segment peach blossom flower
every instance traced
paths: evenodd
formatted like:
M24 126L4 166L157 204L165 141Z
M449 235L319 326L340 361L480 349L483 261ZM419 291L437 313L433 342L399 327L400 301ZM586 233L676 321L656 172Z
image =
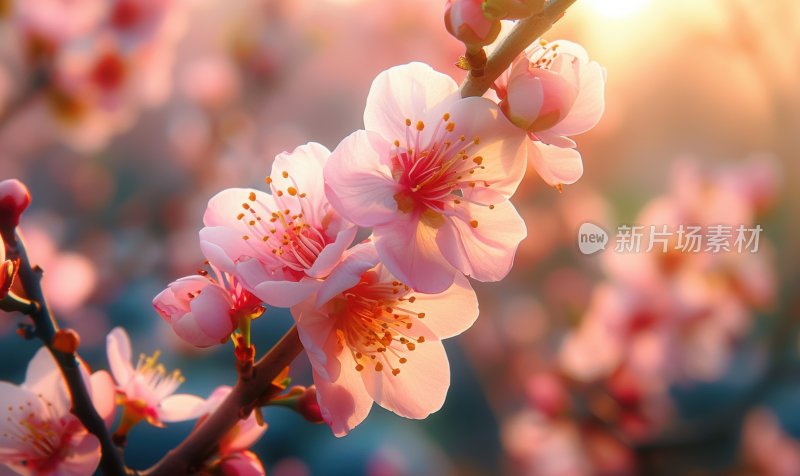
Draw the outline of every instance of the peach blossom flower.
M334 270L315 296L292 308L302 342L311 360L318 401L323 418L337 436L345 435L368 416L373 401L401 416L420 419L439 409L443 404L449 384L449 364L441 340L459 334L471 326L478 314L477 299L466 278L459 275L452 286L440 295L419 294L401 283L380 263L373 243L363 243L349 250L346 257Z
M266 180L272 194L252 189L233 188L222 191L210 200L204 218L205 227L200 231L201 249L211 264L242 279L248 289L269 305L289 307L303 300L313 293L338 262L343 252L353 241L357 228L338 214L326 199L323 182L322 171L330 152L321 144L311 143L276 157L272 167L272 173Z
M528 48L495 83L495 89L501 109L514 124L527 131L531 141L528 145L529 157L540 176L549 184L558 187L576 182L583 173L581 157L573 140L568 137L586 132L598 123L604 110L604 96L605 70L597 63L590 60L585 50L580 45L567 41L559 40L549 43L543 41Z
M502 280L511 267L517 246L527 233L524 223L509 200L525 173L524 135L505 119L497 106L483 98L461 98L456 82L421 62L386 69L377 76L368 95L364 119L366 130L356 131L339 144L325 168L326 189L331 202L338 211L360 226L373 227L376 246L383 262L396 277L417 291L434 293L449 288L457 270L481 281Z
M172 283L154 299L153 304L155 308L176 334L188 343L200 347L208 347L226 342L233 331L239 323L240 318L252 318L261 315L264 309L260 300L244 288L238 278L218 270L212 266L215 278L205 274L183 277Z
M192 419L202 414L204 400L194 395L174 393L184 379L178 369L168 374L162 364L158 363L158 351L149 357L141 355L135 368L132 364L130 340L124 328L118 327L112 330L107 337L107 352L111 372L117 384L118 401L123 407L122 420L116 434L125 435L130 428L142 420L156 426L163 426L163 422L174 422Z
M70 412L71 402L68 391L58 368L50 352L44 346L35 355L28 366L25 381L20 387L0 381L0 403L6 414L0 423L0 463L18 474L81 476L92 473L98 466L101 455L99 440L85 429L76 416ZM114 407L114 385L107 372L99 371L90 376L81 364L81 369L92 400L99 414L108 422L113 419Z

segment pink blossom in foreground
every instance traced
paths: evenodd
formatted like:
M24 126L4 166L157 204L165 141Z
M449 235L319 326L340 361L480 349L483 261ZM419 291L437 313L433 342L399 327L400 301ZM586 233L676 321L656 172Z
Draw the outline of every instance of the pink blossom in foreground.
M365 128L350 135L335 149L325 168L326 191L331 202L340 213L360 226L372 227L376 246L383 262L396 277L417 291L433 293L448 289L458 271L481 281L501 280L511 268L516 248L527 232L523 221L509 200L523 177L526 165L524 135L506 120L497 106L485 98L461 98L456 83L449 77L420 62L392 68L379 74L372 84L364 114Z
M135 368L131 362L131 349L130 340L124 328L118 327L112 330L107 337L107 352L111 372L117 385L118 401L123 407L123 417L116 434L125 435L130 428L142 420L156 426L163 426L163 422L173 422L193 419L202 414L204 400L197 396L186 394L173 394L182 382L183 378L178 370L167 373L163 365L158 362L158 351L149 357L142 354Z
M212 266L215 276L206 274L183 277L172 283L154 299L153 306L179 337L190 344L199 347L207 347L226 342L230 335L239 324L240 319L258 317L264 310L260 300L244 288L238 278L218 270Z
M337 436L345 435L367 417L373 402L406 418L423 418L442 407L450 381L448 360L441 340L459 334L471 326L478 314L477 299L466 278L459 275L449 289L438 295L419 294L397 280L379 261L378 254L372 243L364 243L353 248L334 270L315 296L292 308L292 314L297 322L300 338L311 361L318 400L323 418Z
M569 136L580 134L592 129L599 121L604 111L604 94L605 70L597 63L590 60L585 50L580 45L567 41L560 40L549 43L543 42L531 46L513 62L509 69L500 76L494 86L502 110L512 122L527 132L531 141L528 145L529 157L540 176L549 184L557 187L577 181L583 172L582 160L575 143Z
M42 476L47 475L82 476L93 473L99 464L101 453L99 440L85 429L76 416L70 412L71 404L68 391L58 368L50 352L44 346L35 355L28 366L25 381L20 387L0 381L0 404L6 413L0 422L0 464L19 474ZM114 412L114 385L107 372L101 371L90 375L80 366L93 402L100 416L110 423Z
M305 299L312 294L339 261L343 252L353 241L357 228L333 209L325 196L322 171L330 152L321 144L312 143L299 147L292 152L278 155L273 163L271 175L266 179L271 195L254 189L233 188L222 191L210 200L204 218L205 227L200 231L201 249L210 263L223 271L238 276L250 291L270 306L289 307Z
M499 20L487 18L482 8L483 0L448 0L444 18L447 31L456 38L469 46L483 46L492 43L500 33L501 25Z

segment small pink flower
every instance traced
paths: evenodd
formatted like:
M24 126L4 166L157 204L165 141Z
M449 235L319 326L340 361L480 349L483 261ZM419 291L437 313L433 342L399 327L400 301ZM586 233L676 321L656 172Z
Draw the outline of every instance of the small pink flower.
M418 291L434 293L448 289L458 271L481 281L498 281L510 271L517 245L527 234L524 223L509 200L524 175L526 165L524 135L505 119L497 106L485 98L461 98L456 83L449 77L419 62L384 70L374 81L368 97L364 118L366 129L350 134L335 150L325 168L326 189L331 202L338 211L360 226L373 227L375 243L382 260L396 277Z
M158 363L158 351L149 357L141 355L135 369L131 362L131 349L130 340L124 328L118 327L112 330L107 337L107 352L111 372L116 382L119 396L118 402L122 404L124 408L122 420L116 433L124 436L132 426L143 420L155 426L163 426L163 422L174 422L192 419L202 414L204 400L194 395L173 394L183 381L180 371L176 370L168 374L162 364Z
M172 328L175 333L189 344L199 347L208 347L226 342L238 324L240 318L249 318L258 317L264 310L260 300L244 288L236 277L218 270L212 266L216 276L212 277L207 274L184 277L172 283L154 299L153 304L161 316Z
M346 257L331 274L315 296L292 308L292 314L297 322L300 338L311 360L318 401L323 418L337 436L346 434L363 420L370 411L373 401L401 416L420 419L439 409L443 404L450 380L448 360L441 340L459 334L471 326L478 314L477 299L466 278L459 275L452 286L442 294L432 295L417 293L398 281L380 262L373 243L364 243L349 250Z
M549 43L541 42L528 48L495 83L495 89L501 109L512 122L526 131L533 142L529 144L529 155L537 171L546 182L557 187L577 181L584 172L580 154L575 149L576 143L568 137L586 132L598 123L604 110L604 96L605 70L596 62L590 61L586 52L579 44L560 40Z
M71 413L71 401L59 369L49 351L43 347L35 355L28 366L25 382L20 387L0 381L0 403L6 414L0 421L0 462L18 474L81 476L92 473L98 466L101 455L99 440L85 429L76 416ZM114 412L114 386L107 372L102 371L89 375L81 364L81 369L92 400L100 416L110 423Z
M204 217L205 228L200 231L201 248L211 264L223 271L240 277L248 289L269 305L289 307L303 300L313 293L338 262L343 252L353 241L357 228L338 214L326 199L321 171L331 153L321 144L311 143L299 147L292 152L278 155L273 164L271 176L266 179L272 194L252 189L233 188L222 191L211 199Z
M450 34L467 45L472 46L483 46L492 43L497 37L501 29L501 24L499 20L488 18L484 13L482 6L483 0L448 0L445 13L445 26Z

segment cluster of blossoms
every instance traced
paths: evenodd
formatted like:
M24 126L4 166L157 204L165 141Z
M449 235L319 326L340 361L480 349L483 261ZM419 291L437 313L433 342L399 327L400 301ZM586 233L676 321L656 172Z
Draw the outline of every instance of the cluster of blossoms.
M224 190L210 200L200 235L201 248L213 272L178 279L154 300L154 306L180 337L199 348L226 342L235 331L237 345L248 345L250 320L260 315L263 305L290 308L311 363L320 411L336 435L344 435L365 419L374 402L402 416L422 419L442 406L449 383L449 365L441 341L467 330L478 316L478 302L467 277L486 282L502 280L510 270L517 247L528 231L510 200L523 177L529 156L546 181L556 185L574 182L581 175L580 158L568 136L593 127L602 112L603 71L576 44L539 45L523 54L496 85L497 95L462 98L455 80L419 62L387 69L375 78L367 98L363 129L350 134L333 151L313 142L277 156L265 181L269 192L240 187ZM371 231L367 239L356 239L359 228Z
M44 108L68 141L77 147L94 149L104 144L110 136L128 127L141 107L154 105L164 101L168 94L170 68L176 44L183 30L184 0L77 0L26 0L11 2L5 14L0 13L0 21L5 20L13 31L18 55L17 61L32 74L34 87L41 88Z

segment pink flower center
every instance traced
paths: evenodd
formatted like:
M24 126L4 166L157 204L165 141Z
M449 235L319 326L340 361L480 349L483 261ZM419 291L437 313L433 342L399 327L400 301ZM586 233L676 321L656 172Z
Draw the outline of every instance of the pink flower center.
M76 418L71 415L56 415L53 405L40 394L38 398L45 404L44 414L35 414L31 408L31 402L27 402L27 406L19 405L18 407L8 406L4 437L18 441L23 448L12 454L5 455L2 459L12 463L26 466L37 474L51 472L62 462L71 451L70 444L75 434L85 430Z
M456 126L449 113L445 113L427 143L423 143L422 134L426 126L423 121L418 121L412 130L412 120L406 119L406 142L403 148L399 140L395 140L391 160L392 175L400 187L400 191L394 195L399 211L406 213L418 213L423 221L434 228L442 225L444 215L451 213L448 209L448 204L456 205L469 200L465 198L464 190L478 186L489 187L490 183L475 176L485 169L482 156L469 154L470 149L480 144L480 137L476 136L469 141L464 135L456 136L453 132Z
M400 372L399 365L407 362L409 353L414 351L417 345L425 341L424 336L414 337L414 322L411 316L421 319L425 317L425 313L419 313L408 309L408 305L414 303L415 297L410 295L410 288L397 281L389 283L380 282L376 272L370 271L363 275L359 284L343 293L339 299L334 300L332 317L337 318L337 335L340 345L348 349L356 363L356 370L361 371L368 367L372 368L377 372L389 372L396 377Z
M325 232L326 217L317 217L312 204L308 200L306 193L301 191L294 180L284 171L281 175L293 184L284 190L277 188L271 178L267 177L266 182L270 187L275 203L274 209L257 198L252 191L242 205L243 211L236 217L248 226L248 233L241 238L249 243L258 256L271 260L290 275L298 279L305 275L305 271L312 267L317 258L326 246L332 242Z

